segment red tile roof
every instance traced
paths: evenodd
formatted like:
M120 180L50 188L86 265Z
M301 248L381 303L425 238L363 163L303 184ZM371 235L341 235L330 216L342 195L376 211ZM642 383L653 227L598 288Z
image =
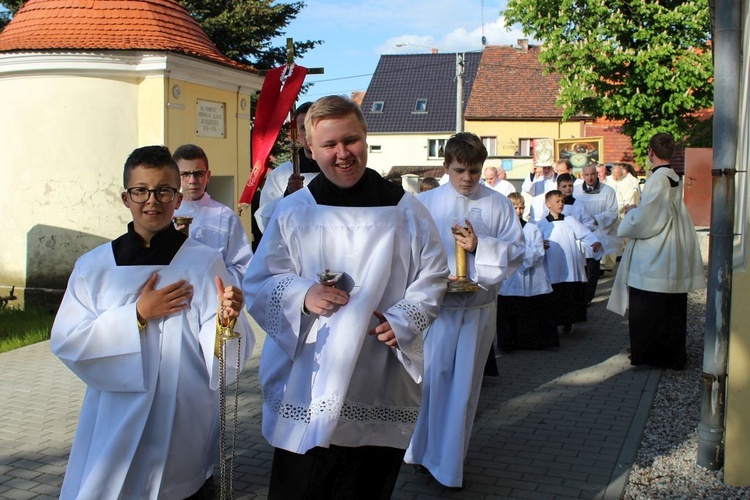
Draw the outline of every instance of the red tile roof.
M485 46L480 65L465 114L466 120L509 120L560 119L564 111L555 104L559 89L559 75L543 74L543 65L538 61L540 46L530 46L526 49L509 46Z
M176 52L244 70L253 70L248 66L235 62L223 55L213 44L198 24L178 2L173 0L28 0L17 13L0 35L0 52L50 50L136 50Z

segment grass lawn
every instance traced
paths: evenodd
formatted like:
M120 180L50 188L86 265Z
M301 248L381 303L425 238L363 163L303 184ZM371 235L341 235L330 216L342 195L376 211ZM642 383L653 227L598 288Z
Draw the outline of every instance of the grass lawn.
M52 325L54 318L54 313L47 310L30 308L26 310L10 307L0 309L0 353L49 339Z

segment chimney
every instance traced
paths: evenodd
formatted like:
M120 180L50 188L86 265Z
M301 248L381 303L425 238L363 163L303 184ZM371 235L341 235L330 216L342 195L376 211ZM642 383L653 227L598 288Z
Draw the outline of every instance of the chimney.
M432 48L431 51L432 54L437 54L439 51L440 50L436 48Z
M528 39L518 39L518 41L517 41L520 51L524 52L528 52L529 46Z

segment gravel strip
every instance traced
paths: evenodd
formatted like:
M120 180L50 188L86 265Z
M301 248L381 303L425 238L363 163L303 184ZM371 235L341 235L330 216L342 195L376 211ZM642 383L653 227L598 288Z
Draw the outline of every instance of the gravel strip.
M623 499L695 499L750 499L750 487L732 487L723 483L723 471L710 471L697 464L698 434L697 427L700 420L701 392L701 379L703 356L703 339L705 328L705 314L706 290L690 293L688 305L687 367L684 371L666 370L662 374L637 456L630 472Z

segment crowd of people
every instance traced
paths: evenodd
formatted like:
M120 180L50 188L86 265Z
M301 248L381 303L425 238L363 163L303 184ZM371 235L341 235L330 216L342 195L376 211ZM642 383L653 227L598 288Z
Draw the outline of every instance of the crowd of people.
M578 180L569 162L537 166L523 183L519 194L500 168L485 166L487 151L478 135L464 132L453 135L444 146L445 179L423 179L416 197L367 168L367 125L358 105L345 97L329 96L296 108L301 174L282 164L267 178L255 219L263 232L254 254L237 216L206 193L211 174L206 153L195 144L182 145L171 154L163 145L138 148L124 162L122 200L133 216L125 235L82 256L77 262L52 330L51 350L88 386L60 498L210 498L218 456L219 358L239 359L237 367L227 366L226 383L233 381L253 350L254 336L247 313L267 334L260 360L263 413L262 434L274 449L269 499L391 498L402 463L408 463L448 487L459 489L483 377L495 359L493 342L500 351L553 348L583 320L596 290L602 257L622 258L610 307L623 315L630 308L632 363L681 368L684 363L684 305L687 292L703 285L700 253L678 190L679 178L668 165L674 143L667 134L656 135L649 150L655 173L642 190L630 173L620 167L604 178L595 164L584 167ZM231 325L241 336L219 351L221 332ZM665 309L675 318L670 325L648 320ZM468 291L447 286L461 277L476 286ZM191 225L173 221L174 216L191 217Z

